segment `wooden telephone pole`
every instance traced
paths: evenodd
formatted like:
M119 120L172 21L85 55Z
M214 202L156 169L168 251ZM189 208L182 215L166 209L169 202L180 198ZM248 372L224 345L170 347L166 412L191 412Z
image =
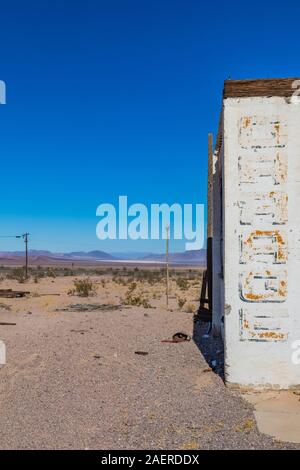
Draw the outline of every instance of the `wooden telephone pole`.
M212 313L212 260L213 254L212 250L213 230L213 136L210 132L208 135L208 177L207 200L207 212L208 210L207 219L207 273L208 301L209 309Z
M212 251L213 229L213 136L210 132L208 135L208 174L207 197L207 245L206 256L207 264L206 269L203 273L201 292L200 297L200 305L198 311L198 318L202 321L212 323L212 294L213 290L212 281L213 277L212 270L212 259L213 255Z
M25 244L25 272L26 280L28 277L28 241L29 233L26 233L21 236L23 237Z
M169 302L169 228L171 227L167 226L166 227L166 305L168 310Z
M28 233L26 233L22 235L12 235L14 236L8 235L10 236L4 235L0 235L0 238L15 238L19 239L23 238L23 239L25 243L25 270L26 278L28 278L28 239L30 234Z

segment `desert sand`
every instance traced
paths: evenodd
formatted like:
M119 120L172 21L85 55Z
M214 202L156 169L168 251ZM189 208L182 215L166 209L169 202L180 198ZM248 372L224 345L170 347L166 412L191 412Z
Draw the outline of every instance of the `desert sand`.
M194 324L194 313L198 306L201 281L201 269L171 269L170 298L168 310L166 304L164 274L161 268L145 269L131 267L107 268L75 272L32 267L30 280L22 284L15 279L6 279L10 271L2 272L1 288L31 291L26 297L18 299L0 299L0 321L17 324L0 326L0 339L5 342L7 350L7 364L0 367L0 449L209 449L293 448L298 445L281 442L258 431L252 405L245 401L239 393L226 389L222 379L223 350L220 340L205 336L207 325ZM75 279L86 280L88 277L94 289L87 298L79 296L74 287ZM177 332L183 332L191 336L191 341L176 344L163 342Z

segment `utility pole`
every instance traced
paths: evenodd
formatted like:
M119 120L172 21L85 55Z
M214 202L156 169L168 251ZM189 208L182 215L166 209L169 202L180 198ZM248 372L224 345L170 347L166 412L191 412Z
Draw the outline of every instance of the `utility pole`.
M26 278L28 278L28 238L30 234L28 233L26 233L22 235L12 235L14 236L8 235L0 235L0 238L15 238L19 239L23 238L23 239L25 243L25 268Z
M23 237L25 244L25 272L26 280L28 277L28 241L29 233L26 233L21 236Z
M171 227L167 226L166 227L166 305L168 310L169 302L169 228Z
M203 321L212 324L212 294L213 290L212 281L213 277L212 272L212 259L213 255L212 251L213 229L213 136L210 132L208 135L208 174L207 197L207 236L206 265L207 265L206 269L203 273L202 284L200 298L200 305L198 311L198 318Z

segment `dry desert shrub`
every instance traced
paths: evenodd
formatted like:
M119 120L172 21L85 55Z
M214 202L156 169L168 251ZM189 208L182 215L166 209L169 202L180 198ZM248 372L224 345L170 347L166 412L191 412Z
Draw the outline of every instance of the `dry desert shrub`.
M152 295L153 299L158 300L160 300L162 296L162 293L158 291L154 291L154 293Z
M182 309L186 302L186 299L184 298L177 297L179 298L177 298L178 306L181 310Z
M74 289L70 290L68 293L70 295L77 295L81 297L88 297L95 294L95 286L93 282L88 278L84 279L75 279L74 282Z
M137 306L141 306L145 308L151 308L151 306L148 300L140 294L138 293L134 294L135 289L136 291L137 284L136 282L132 282L126 294L125 298L123 302L124 305Z
M116 276L113 276L112 281L113 283L121 285L126 285L126 281L120 277Z
M25 270L22 268L16 268L7 274L7 279L16 280L20 283L24 283L26 281L26 277Z
M132 293L137 287L137 283L135 282L131 282L130 284L126 295L128 296L132 294Z
M46 275L48 277L52 278L56 278L56 274L54 269L50 268L47 268Z
M136 306L140 306L146 308L151 308L151 306L148 300L140 295L129 295L131 296L126 296L126 297L123 303L125 305Z
M236 426L235 431L238 432L243 432L247 434L248 433L252 430L254 426L254 422L252 418L247 418L244 422Z
M196 306L190 302L186 304L185 303L184 310L187 313L195 313L196 309Z
M176 279L177 286L182 290L188 290L189 286L188 282L187 280L182 278L177 278L179 279Z

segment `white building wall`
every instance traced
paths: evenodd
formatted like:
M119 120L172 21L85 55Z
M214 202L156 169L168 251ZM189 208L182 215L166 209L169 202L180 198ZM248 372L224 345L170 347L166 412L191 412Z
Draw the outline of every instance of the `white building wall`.
M300 385L300 366L292 363L293 342L300 339L300 105L290 104L282 97L256 97L252 98L228 98L224 100L224 179L223 186L224 286L225 360L225 376L228 384L253 387L288 388Z

